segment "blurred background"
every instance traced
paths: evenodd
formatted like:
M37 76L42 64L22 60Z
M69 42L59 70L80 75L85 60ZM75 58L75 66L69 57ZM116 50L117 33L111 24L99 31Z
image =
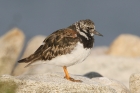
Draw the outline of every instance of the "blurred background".
M47 36L53 32L59 29L64 28L79 20L85 19L89 19L93 20L96 26L96 30L105 36L103 38L101 37L95 36L96 42L95 41L95 46L100 46L104 45L108 46L117 36L123 33L128 33L140 36L140 0L88 0L58 0L0 0L0 36L1 36L9 30L14 27L18 27L19 28L25 33L26 37L26 42L31 38L36 35L45 35Z
M42 43L42 42L46 36L59 29L65 28L69 26L77 21L85 19L90 19L94 21L97 31L104 35L103 37L95 36L95 46L91 52L88 58L83 63L69 67L69 71L71 74L87 76L89 78L101 75L102 76L117 80L124 84L128 87L129 85L129 80L130 76L134 73L139 73L137 77L140 77L140 37L140 0L0 0L0 75L9 74L15 76L27 74L38 74L50 72L63 72L63 69L61 67L57 67L53 65L52 66L45 64L31 66L27 68L23 68L28 64L26 63L18 64L17 61L18 60L26 57L33 53ZM9 90L9 87L6 88ZM115 38L119 36L119 38Z

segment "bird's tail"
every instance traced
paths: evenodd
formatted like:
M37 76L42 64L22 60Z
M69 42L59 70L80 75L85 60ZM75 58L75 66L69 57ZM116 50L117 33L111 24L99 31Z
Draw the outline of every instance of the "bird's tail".
M22 59L17 62L20 63L30 63L24 67L27 67L36 61L40 59L40 56L36 54L33 54L28 57Z
M31 54L33 55L31 55L28 57L22 59L17 62L22 63L26 62L25 63L31 62L34 58L35 60L35 55Z

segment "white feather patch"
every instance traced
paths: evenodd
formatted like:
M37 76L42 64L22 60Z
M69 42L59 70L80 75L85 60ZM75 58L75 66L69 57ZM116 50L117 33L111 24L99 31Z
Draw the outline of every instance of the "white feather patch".
M87 38L87 41L89 39L86 34L80 31L80 33L79 31L80 35L85 36L83 37Z
M78 42L77 45L71 53L69 54L58 56L57 57L52 59L52 60L44 61L41 63L53 64L51 65L65 66L69 66L79 63L83 61L87 58L91 51L91 49L87 49L83 48L83 44L82 44Z

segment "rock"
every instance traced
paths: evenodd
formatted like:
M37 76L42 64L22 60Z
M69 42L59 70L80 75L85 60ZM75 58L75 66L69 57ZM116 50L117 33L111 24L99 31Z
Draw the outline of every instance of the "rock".
M129 82L130 84L129 85L131 93L140 93L140 73L134 73L136 74L132 74L130 77L130 81Z
M0 80L0 93L15 93L17 88L18 87L16 83L12 81L5 82L5 81Z
M14 28L12 29L4 35L1 37L0 38L0 75L5 74L11 74L12 68L13 70L14 64L15 64L20 53L21 52L24 41L24 36L23 32L19 29L18 28Z
M96 47L97 46L93 47L93 48L90 55L97 56L95 55L101 56L99 55L103 55L107 53L109 48L106 46L100 46Z
M47 74L33 75L24 75L13 77L8 75L4 75L0 77L0 82L4 82L6 83L10 81L13 81L18 86L16 90L16 93L50 93L130 93L128 89L122 84L119 82L115 80L109 79L105 77L96 78L90 79L80 76L77 76L71 75L73 78L82 80L83 81L82 83L72 82L65 79L64 78L62 73L45 73Z
M123 34L121 35L114 40L109 49L108 54L118 56L134 57L140 57L140 37L134 35L128 34Z
M97 56L90 55L83 63L77 64L73 66L69 67L68 68L69 73L73 74L82 75L86 73L95 71L106 77L108 77L119 81L126 85L128 88L129 84L129 78L132 73L136 73L140 72L140 58L124 57L119 57L107 55L95 55Z
M44 36L38 35L40 36L36 36L31 39L28 43L24 53L22 57L23 58L24 58L30 55L35 52L35 51L43 42L46 36ZM28 64L26 63L21 63L17 65L12 74L13 75L18 75L22 74L28 70L30 68L23 68Z

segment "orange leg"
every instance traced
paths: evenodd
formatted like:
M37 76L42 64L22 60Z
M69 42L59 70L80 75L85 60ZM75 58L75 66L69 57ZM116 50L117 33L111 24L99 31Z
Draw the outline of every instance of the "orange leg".
M80 80L76 80L70 77L68 71L67 72L67 67L65 65L63 68L65 73L65 77L63 78L67 78L65 79L75 82L83 82Z

